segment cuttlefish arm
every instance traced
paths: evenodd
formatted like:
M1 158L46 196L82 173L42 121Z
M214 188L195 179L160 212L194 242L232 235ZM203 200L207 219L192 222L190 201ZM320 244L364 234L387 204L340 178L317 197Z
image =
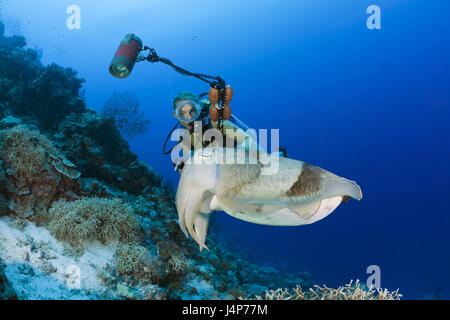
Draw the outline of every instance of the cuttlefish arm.
M186 210L190 199L190 191L188 187L188 182L186 177L182 175L179 182L178 188L176 193L175 202L178 215L179 224L180 228L185 235L187 238L188 236L188 232L186 228L185 215Z
M204 248L208 249L205 244L206 236L209 223L209 214L198 212L202 204L203 192L202 190L192 188L188 191L182 192L177 191L176 204L179 217L179 224L182 231L187 238L189 234L199 245L201 250Z
M216 185L216 178L215 171L217 166L213 163L207 163L200 161L201 165L195 164L186 164L183 170L178 187L175 201L178 214L180 228L187 238L190 235L199 245L201 250L204 248L208 249L205 244L206 237L209 223L209 215L212 211L210 205L213 195L210 191ZM202 154L196 154L195 156L201 159Z
M204 248L208 249L205 243L208 230L210 215L211 214L207 214L200 212L198 212L194 219L194 228L196 237L196 241L199 245L200 249L201 252L203 248Z

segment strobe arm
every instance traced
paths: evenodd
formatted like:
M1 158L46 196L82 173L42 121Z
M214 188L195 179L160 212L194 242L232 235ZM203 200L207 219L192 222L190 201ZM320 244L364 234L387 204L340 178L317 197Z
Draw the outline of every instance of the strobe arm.
M145 57L140 54L138 57L137 61L147 61L153 63L157 62L161 62L169 66L179 73L186 76L191 76L201 80L208 83L212 87L220 90L221 89L226 87L226 82L219 76L213 76L205 74L198 73L194 73L187 70L172 63L169 59L158 56L155 49L144 46L142 50L143 51L149 50L149 54ZM216 81L211 81L207 79L215 80Z

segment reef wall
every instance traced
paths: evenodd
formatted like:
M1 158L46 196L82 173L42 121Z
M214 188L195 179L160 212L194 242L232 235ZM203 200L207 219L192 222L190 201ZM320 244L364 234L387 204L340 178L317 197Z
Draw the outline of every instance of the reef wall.
M200 252L194 242L186 239L178 227L173 191L162 183L162 178L149 166L138 159L111 119L105 118L89 108L80 93L84 80L77 77L76 71L53 64L44 67L37 52L26 47L26 40L21 36L4 37L4 25L0 22L0 133L0 298L41 299L231 299L261 295L270 288L302 286L307 289L312 285L308 273L287 274L268 266L251 265L244 257L231 252L212 239L210 251ZM213 229L209 237L215 237Z

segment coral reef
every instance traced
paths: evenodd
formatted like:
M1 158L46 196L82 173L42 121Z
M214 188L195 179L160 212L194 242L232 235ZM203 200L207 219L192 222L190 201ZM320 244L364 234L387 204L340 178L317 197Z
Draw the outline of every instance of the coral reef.
M96 240L103 244L107 244L113 241L119 241L123 243L134 243L139 241L141 237L141 231L139 225L131 207L123 202L121 199L84 198L68 202L64 200L59 200L54 202L48 213L50 222L48 228L53 235L59 240L65 241L74 247L78 248L82 247L87 242Z
M45 161L48 152L56 153L51 142L36 130L29 129L25 126L19 125L10 129L3 131L0 136L2 148L2 159L4 162L10 169L17 180L24 186L31 184L35 174L45 170Z
M172 271L179 273L185 271L187 271L191 266L191 262L182 254L178 254L180 255L173 255L169 258L168 263L169 266Z
M402 296L399 292L399 288L395 291L391 292L386 289L371 289L363 288L358 279L354 284L352 280L347 284L336 289L329 288L325 286L321 287L317 285L307 291L303 291L301 286L297 285L294 289L290 290L286 289L281 289L266 291L264 297L259 296L255 297L258 299L273 300L399 300Z
M0 118L11 116L21 119L28 124L32 124L42 133L48 136L65 155L67 159L74 163L84 176L104 181L122 191L139 195L146 186L158 186L162 178L148 166L137 160L137 155L130 151L128 143L122 136L113 119L102 116L87 107L84 100L80 95L80 89L85 80L77 78L77 73L71 68L63 68L54 64L47 66L42 65L35 50L25 48L26 42L23 37L4 37L4 25L0 23L0 58L2 62L0 69Z
M59 125L59 129L54 135L55 144L63 150L68 158L77 166L82 173L84 177L88 177L103 181L120 191L138 195L142 193L145 188L161 185L162 178L150 167L137 159L137 155L130 151L128 143L121 135L113 120L109 118L105 118L92 110L86 112L78 115L73 113L67 116Z
M18 216L25 218L37 217L48 209L53 201L60 198L74 199L82 190L77 180L79 174L72 163L59 153L50 140L39 132L36 128L30 125L19 124L13 127L0 131L0 156L3 175L3 182L0 186L2 195L8 202L8 210ZM0 124L14 123L10 118L6 121L2 120Z
M63 68L54 64L44 67L39 60L39 56L35 50L25 49L26 43L25 39L19 36L9 37L4 37L4 25L0 24L0 58L2 62L0 69L0 113L4 116L11 115L26 118L45 130L56 130L60 122L68 115L72 113L80 114L86 110L84 100L80 97L79 92L84 80L77 78L77 74L72 68Z
M120 278L121 277L124 282L134 284L139 283L139 286L143 286L154 283L158 283L159 279L164 272L163 265L157 258L152 256L148 249L144 246L138 245L121 244L118 248L115 254L113 264L114 270Z

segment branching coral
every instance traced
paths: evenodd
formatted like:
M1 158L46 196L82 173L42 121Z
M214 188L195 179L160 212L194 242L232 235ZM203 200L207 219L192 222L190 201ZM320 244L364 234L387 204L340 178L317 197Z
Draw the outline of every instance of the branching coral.
M267 291L264 297L257 296L257 299L274 300L399 300L402 296L398 291L398 290L391 292L386 289L376 289L366 290L361 287L359 280L353 283L353 279L350 283L335 289L329 288L325 286L321 287L316 285L308 291L304 292L299 284L298 286L291 291L287 289L280 289Z
M121 244L118 248L115 254L113 264L116 272L127 280L129 281L131 276L135 280L142 282L152 282L152 279L158 278L161 273L162 267L161 262L156 258L151 256L151 255L147 248L143 246L134 244Z
M119 241L123 243L134 243L140 240L142 236L142 232L131 207L120 199L85 198L69 202L63 200L55 201L49 211L49 229L54 236L60 240L64 240L74 247L81 249L86 241L96 240L104 244L114 241Z
M188 271L191 266L191 262L182 254L174 254L176 255L172 255L168 261L168 264L171 270L177 273L182 273L180 272Z

